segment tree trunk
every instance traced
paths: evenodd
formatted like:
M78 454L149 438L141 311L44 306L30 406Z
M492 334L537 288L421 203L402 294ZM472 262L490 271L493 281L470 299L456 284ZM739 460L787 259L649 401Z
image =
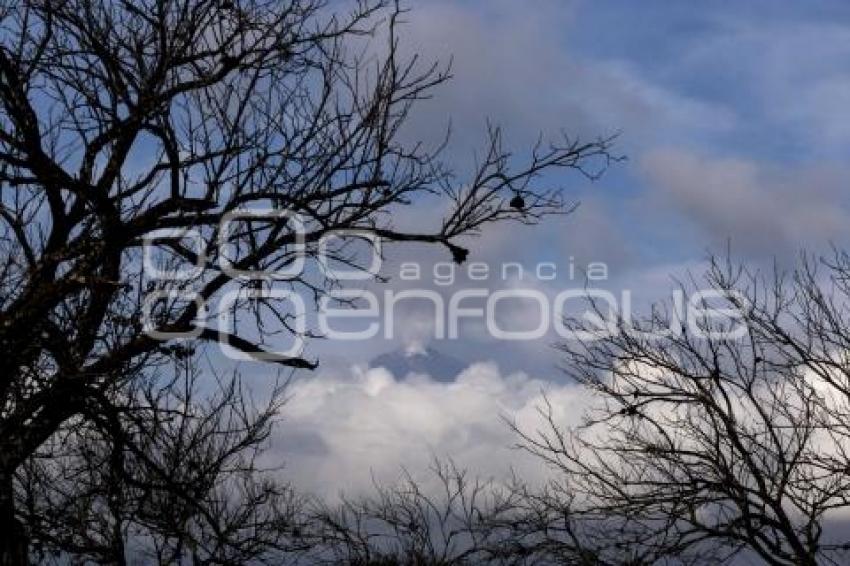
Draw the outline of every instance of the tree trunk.
M23 526L15 516L15 511L13 485L11 474L1 474L0 479L0 566L24 566L28 564L28 541Z

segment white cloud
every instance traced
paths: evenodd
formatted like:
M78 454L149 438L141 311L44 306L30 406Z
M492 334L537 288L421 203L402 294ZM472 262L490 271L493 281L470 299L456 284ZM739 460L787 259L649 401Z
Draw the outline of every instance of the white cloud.
M424 473L433 457L450 458L479 475L496 479L507 477L512 467L521 477L533 482L546 478L547 472L542 463L513 448L517 440L502 418L514 419L526 430L535 430L543 424L537 411L543 400L543 390L556 410L556 419L565 426L576 424L587 402L587 392L575 385L556 385L521 373L502 375L494 363L477 363L465 370L454 383L437 383L423 375L401 382L385 370L355 368L348 374L322 374L300 380L292 385L290 402L285 406L273 449L274 457L285 461L285 475L302 489L331 497L340 492L359 493L371 487L373 477L382 481L395 480L403 466L416 476L427 477Z

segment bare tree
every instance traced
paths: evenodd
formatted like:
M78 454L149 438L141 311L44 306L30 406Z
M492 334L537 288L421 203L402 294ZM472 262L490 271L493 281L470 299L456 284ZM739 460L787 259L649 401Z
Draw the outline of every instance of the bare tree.
M346 498L338 505L322 504L313 508L306 522L313 542L309 556L313 563L458 565L492 563L516 563L519 556L512 552L501 555L497 549L501 547L505 533L500 524L514 515L517 507L513 491L499 487L491 481L476 479L450 461L438 461L433 464L431 481L418 481L405 471L403 481L392 485L376 484L374 494L353 499Z
M563 344L568 373L593 391L595 400L583 426L566 430L555 421L551 407L541 408L550 425L542 432L521 431L523 446L558 471L553 495L542 502L556 517L559 509L569 509L577 525L597 530L591 541L602 554L617 555L624 547L635 553L649 552L677 564L685 555L724 559L735 555L773 565L846 564L850 538L839 528L829 528L850 509L849 411L848 318L850 262L846 253L838 253L829 261L805 257L790 275L763 276L727 262L714 261L701 286L693 279L681 288L692 307L685 312L671 303L636 324L615 316L617 330ZM599 316L608 316L600 304L594 305ZM588 326L573 320L574 329Z
M533 223L543 215L567 211L558 191L538 189L532 181L545 170L568 167L592 176L608 159L608 140L537 145L527 163L515 168L496 128L491 128L483 155L468 177L459 180L439 162L438 151L400 141L398 132L415 103L448 78L448 70L398 56L398 6L363 0L336 14L320 0L265 1L261 0L29 0L5 2L0 7L0 390L0 565L25 563L27 542L14 502L14 473L73 427L100 426L99 402L119 399L133 383L173 354L167 337L190 334L199 342L226 341L232 348L258 357L273 336L303 334L288 305L247 291L282 287L319 298L332 283L313 267L282 281L233 276L234 271L275 273L314 257L321 237L340 229L368 229L388 242L428 242L445 247L459 263L468 253L456 240L494 222L509 220ZM161 280L142 268L144 241L164 229L184 231L188 238L157 239L154 248L178 262L202 265L190 280ZM432 232L413 232L392 222L400 206L415 206L425 194L446 201L448 211ZM232 290L243 291L224 311L256 315L258 330L247 333L216 325L218 300ZM316 362L295 355L273 359L287 368L312 368ZM356 263L340 245L328 253L338 261ZM303 233L281 211L295 213L304 221ZM244 212L271 206L271 216ZM233 213L249 216L228 225Z
M377 484L372 493L355 499L345 498L337 505L322 504L311 508L304 521L308 535L307 555L311 563L386 564L398 565L405 564L454 566L480 564L525 566L530 565L571 564L591 566L661 564L671 555L669 546L650 548L638 546L630 537L613 538L626 533L616 527L624 524L609 515L604 523L572 508L572 496L527 484L515 476L505 483L476 478L450 461L436 461L431 478L414 478L408 474L397 484ZM706 564L718 562L706 559L698 560L683 551L677 558L677 564Z
M55 557L56 563L161 564L189 564L279 563L305 549L300 522L306 501L280 481L278 468L263 468L260 459L283 399L284 386L274 388L261 406L251 400L238 378L204 380L188 360L181 360L178 370L168 375L137 380L121 397L94 406L91 413L69 421L17 471L16 493L19 513L31 539L32 555L42 564Z

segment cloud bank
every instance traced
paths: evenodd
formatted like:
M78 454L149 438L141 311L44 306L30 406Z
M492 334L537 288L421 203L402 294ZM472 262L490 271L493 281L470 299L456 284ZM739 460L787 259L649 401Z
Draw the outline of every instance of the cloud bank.
M290 389L291 400L284 408L272 456L284 461L286 477L303 489L326 496L362 493L372 487L374 480L385 482L397 479L403 468L424 481L430 479L426 469L434 457L451 458L477 475L494 479L507 478L511 470L527 481L538 482L546 478L549 472L542 463L513 447L517 440L503 419L513 419L526 430L536 430L542 423L538 410L545 394L555 408L557 421L566 426L578 424L583 407L587 407L587 392L575 385L558 385L520 373L503 375L495 364L486 362L471 365L452 383L438 383L423 375L401 380L382 368L366 369L354 367L349 373L327 373L295 382Z

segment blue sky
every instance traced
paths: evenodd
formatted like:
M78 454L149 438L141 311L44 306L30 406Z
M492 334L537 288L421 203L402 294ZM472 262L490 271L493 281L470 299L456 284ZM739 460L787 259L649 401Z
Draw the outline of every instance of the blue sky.
M847 158L850 151L850 5L845 2L736 2L460 1L440 0L410 4L403 46L427 60L454 58L454 79L415 111L406 137L436 141L451 120L456 135L445 157L462 173L482 135L487 117L504 126L508 142L521 149L538 135L564 131L584 138L620 132L616 150L627 158L594 184L570 172L542 180L563 187L567 196L582 203L572 216L552 219L535 228L492 227L473 245L471 259L495 265L505 261L570 263L602 260L612 269L607 288L632 290L642 306L666 295L673 277L700 271L709 253L731 248L734 256L755 266L790 261L802 248L817 253L850 243L850 206ZM371 483L371 474L425 465L431 453L452 456L486 474L497 474L510 464L535 474L505 448L512 442L499 419L501 413L530 419L541 388L563 402L565 419L579 415L583 395L559 375L553 337L530 343L499 343L471 332L460 340L436 345L470 364L456 384L436 384L424 377L410 382L364 366L371 357L399 346L399 340L351 344L314 343L309 350L323 361L318 374L299 379L288 410L279 452L296 478L317 490L330 485L354 488ZM391 276L400 261L445 262L441 249L392 249L386 266ZM582 285L563 277L537 286L547 292ZM433 211L424 204L409 220L425 223ZM413 308L402 323L415 328L424 315ZM406 287L395 278L388 288ZM449 290L470 286L462 281Z

